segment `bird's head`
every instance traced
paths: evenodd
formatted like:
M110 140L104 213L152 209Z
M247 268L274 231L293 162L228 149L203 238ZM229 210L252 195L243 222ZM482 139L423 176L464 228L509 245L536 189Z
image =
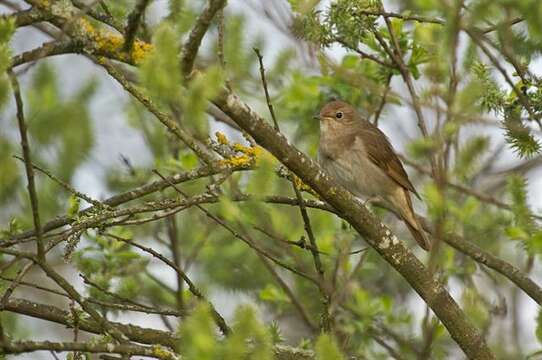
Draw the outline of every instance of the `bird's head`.
M338 100L334 100L327 103L321 110L319 114L315 116L320 122L320 126L323 131L334 129L338 130L342 128L346 128L358 121L359 114L354 107L343 101Z

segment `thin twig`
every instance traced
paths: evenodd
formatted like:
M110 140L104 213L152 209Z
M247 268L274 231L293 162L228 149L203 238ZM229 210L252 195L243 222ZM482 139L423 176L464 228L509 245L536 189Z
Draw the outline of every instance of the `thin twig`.
M320 250L312 248L312 246L306 242L304 236L299 240L297 241L288 240L274 234L273 234L269 231L259 226L255 225L252 227L257 230L272 239L280 242L286 244L298 247L305 250L313 250L318 251L319 254L325 255L329 255L329 254Z
M265 74L265 70L263 62L263 57L260 52L259 48L252 48L258 57L260 74L261 76L261 80L265 94L267 105L273 121L274 127L276 131L280 131L279 125L277 121L272 103L270 97L266 78Z
M140 25L147 7L150 3L151 0L139 0L136 4L133 10L128 17L128 22L125 29L124 33L125 39L123 47L123 51L130 51L134 42L136 35L138 29Z
M177 222L175 216L171 215L165 219L166 228L169 240L168 246L170 249L173 259L174 264L179 268L182 268L181 260L180 247L178 235ZM184 309L183 286L183 282L181 277L177 277L177 290L175 295L177 304L177 308L181 313Z
M32 167L45 175L72 194L88 203L93 205L99 208L106 206L99 201L94 199L89 196L76 190L74 187L58 178L49 171L33 163L32 162ZM24 162L24 159L16 155L14 157Z
M529 100L521 90L517 88L514 82L504 67L500 64L499 60L495 57L482 41L482 40L476 32L470 29L464 29L465 31L473 41L482 51L501 74L505 80L517 96L520 101L532 120L539 121L541 117L535 113Z
M512 209L510 205L499 200L487 194L479 192L466 186L459 184L455 183L445 179L447 186L455 190L468 195L472 196L481 201L486 203L491 204L497 207L505 210L512 211ZM401 160L407 165L412 167L421 173L426 175L431 176L431 171L427 170L422 166L404 156L399 156ZM542 216L534 214L532 214L532 217L537 219L542 220Z
M183 46L181 61L181 68L184 76L188 77L192 70L202 40L210 25L212 20L219 10L223 8L227 1L225 0L209 0L207 7L202 11L196 20L195 24L192 29L187 40Z
M488 27L487 28L482 30L482 34L487 34L494 31L504 27L510 27L519 23L523 22L525 19L520 17L517 17L511 20L496 24L496 25Z
M174 310L164 309L159 309L142 304L131 301L128 299L123 298L113 293L107 292L108 295L115 297L124 302L129 302L132 304L130 305L103 301L91 298L87 298L88 302L98 305L125 311L129 311L142 312L152 314L156 314L179 317L183 315ZM67 298L70 298L66 293L53 289L29 282L21 281L18 283L22 286L30 287L39 290L53 294ZM16 278L13 279L0 275L0 280L11 282L16 282ZM102 288L99 288L101 292Z
M216 323L224 335L230 334L231 330L226 323L224 319L216 310L210 301L206 299L202 292L194 284L182 269L166 257L152 249L152 248L141 245L129 239L124 238L107 232L106 235L115 239L126 243L136 247L150 254L164 263L176 271L176 272L185 282L188 286L189 291L195 296L209 305L211 312Z
M37 256L40 261L45 261L45 254L43 238L43 233L40 220L38 198L35 185L34 174L32 166L31 154L27 134L27 127L24 114L24 108L19 84L17 79L11 71L8 71L16 104L18 125L21 139L21 145L23 153L25 167L27 180L27 189L29 194L36 237L37 252Z
M291 289L275 270L270 262L261 254L257 253L257 254L264 265L288 297L298 312L301 318L310 330L314 332L318 329L312 322L301 302L297 298Z
M229 232L236 238L246 243L246 244L257 252L265 256L269 259L274 262L278 265L318 285L318 281L306 274L283 262L273 257L263 250L257 246L251 241L244 236L240 234L234 229L227 224L221 219L210 212L202 206L198 204L194 205L206 214L210 218ZM169 186L171 186L181 195L186 198L188 196L173 183ZM163 176L157 170L153 170L153 172L163 179L167 179Z
M393 64L379 58L375 55L366 52L360 49L356 46L351 45L344 40L345 39L338 38L334 40L342 45L346 48L354 51L359 54L362 59L367 59L372 61L382 66L386 67L390 69L395 69L397 68Z
M386 82L385 89L378 107L377 110L374 115L373 124L378 127L378 123L380 116L387 101L387 96L391 88L391 80L393 75L390 71L386 79Z
M162 111L151 101L149 97L140 92L132 83L130 83L114 65L105 59L92 58L96 63L100 65L115 79L120 83L125 90L129 93L154 115L171 132L193 151L201 159L207 164L212 163L214 159L211 153L206 149L204 150L196 141L193 136L180 127L174 119L168 114Z

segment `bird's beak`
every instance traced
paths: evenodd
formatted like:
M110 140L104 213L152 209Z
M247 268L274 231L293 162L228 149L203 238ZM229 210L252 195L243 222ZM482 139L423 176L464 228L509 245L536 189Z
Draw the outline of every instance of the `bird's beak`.
M313 117L313 120L320 120L321 118L319 114L315 114Z

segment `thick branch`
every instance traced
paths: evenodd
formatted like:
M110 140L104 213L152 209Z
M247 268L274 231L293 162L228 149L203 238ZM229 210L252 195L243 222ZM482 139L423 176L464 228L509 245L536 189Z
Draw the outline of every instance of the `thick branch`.
M50 17L38 10L34 8L29 8L31 9L21 10L14 13L10 14L1 15L0 18L5 19L14 18L16 27L22 27L32 25L40 22L47 21L51 18Z
M0 350L5 354L16 354L25 353L43 350L48 351L61 352L76 351L94 353L110 353L128 355L137 355L170 360L178 359L175 355L164 349L160 349L155 347L146 347L137 345L125 344L99 344L79 342L61 342L39 341L18 341L14 342L0 343Z
M505 276L520 288L529 296L540 305L542 305L542 289L521 270L507 262L484 251L474 244L464 240L457 236L453 235L445 237L444 241L457 250L467 255L479 263L483 264Z
M73 328L73 320L71 314L54 306L37 303L22 299L10 299L6 306L5 310L24 315L58 323ZM176 349L181 341L175 334L160 330L145 328L133 325L111 322L114 326L120 330L132 341L144 344L155 345L162 345L172 349ZM276 360L309 360L314 359L314 354L310 351L295 348L287 346L276 345L274 351ZM92 320L85 318L79 319L78 326L80 330L96 334L101 334L101 329L99 325Z
M335 184L327 174L311 159L292 146L283 135L278 133L236 96L228 92L224 92L215 99L215 104L233 119L241 128L249 133L259 144L265 148L318 193L321 198L337 209L341 216L351 224L385 260L401 274L432 309L446 327L452 336L469 358L478 359L494 359L495 357L489 349L480 333L466 317L455 301L451 297L442 284L433 279L428 271L406 246L394 236L388 228L384 225L361 204L345 189Z
M10 299L5 306L4 310L45 320L65 325L71 329L73 326L73 318L69 312L54 306L32 302L24 299ZM147 344L160 344L171 348L175 348L178 339L168 332L131 325L113 322L109 323L121 331L129 340L140 343ZM78 322L78 327L80 330L96 334L102 334L102 328L97 322L89 318L80 318Z

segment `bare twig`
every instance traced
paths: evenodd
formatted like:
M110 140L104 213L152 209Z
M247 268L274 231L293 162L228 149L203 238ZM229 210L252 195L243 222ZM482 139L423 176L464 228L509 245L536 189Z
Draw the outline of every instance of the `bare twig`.
M384 92L381 98L381 100L377 109L377 110L374 115L373 124L378 127L378 122L381 114L385 105L387 100L387 96L391 88L390 83L391 83L392 76L393 76L391 72L387 77Z
M168 114L162 111L151 101L149 97L143 94L118 71L113 64L106 60L94 58L94 61L100 65L115 79L121 84L123 88L144 106L164 125L180 140L202 159L205 163L210 164L214 159L212 155L208 150L203 148L196 142L195 138L179 126L175 120Z
M229 334L231 331L224 319L216 310L210 301L206 299L204 295L201 292L195 285L181 268L180 268L173 262L161 254L157 252L151 248L141 245L129 239L124 238L110 233L106 233L106 235L116 239L134 246L150 254L169 266L170 267L175 270L178 275L183 279L188 286L189 291L195 296L202 301L208 304L210 308L214 319L217 325L220 329L225 335Z
M261 78L262 83L265 94L267 105L272 118L273 123L275 128L275 130L280 131L278 122L277 121L272 103L270 97L266 78L265 74L265 70L263 62L263 57L260 52L259 48L255 48L253 49L256 54L258 58L259 63L259 67Z
M93 205L99 208L105 205L97 200L93 199L89 196L85 194L78 191L69 184L65 182L58 178L49 171L33 163L32 162L32 167L40 172L44 174L48 177L53 181L65 189L72 194L85 201L88 203ZM24 159L18 156L13 156L16 158L24 162Z
M23 153L25 167L27 180L27 189L29 194L31 205L34 225L36 236L37 256L40 261L45 261L45 254L43 238L43 233L40 220L38 198L37 196L33 170L32 165L31 154L27 134L27 127L24 114L23 103L20 91L18 80L12 72L8 72L10 78L17 109L17 116L19 131L21 139L21 145Z
M202 40L210 25L212 20L219 10L220 10L226 5L226 0L209 0L208 5L198 17L195 24L192 29L186 42L184 43L182 51L181 66L182 71L185 77L188 77L193 68L194 63Z
M286 282L285 282L275 270L270 262L261 254L257 253L257 254L264 265L278 284L288 297L299 314L301 318L305 324L311 331L316 332L317 328L313 323L302 304L297 298Z
M346 48L354 51L359 54L362 59L367 59L372 61L380 65L391 69L395 69L396 68L393 64L379 58L375 55L366 52L360 49L356 46L350 45L343 39L338 38L334 40L339 43L345 47Z
M318 285L318 281L310 276L279 260L270 255L265 251L260 248L252 241L251 241L246 237L240 234L234 229L227 224L221 219L212 213L197 203L196 207L206 214L210 218L229 232L236 238L244 242L251 248L262 255L263 255L278 265ZM174 184L169 184L180 194L185 198L188 196ZM167 179L156 170L154 170L155 174L156 174L163 179Z
M162 309L141 304L121 297L116 294L106 291L105 293L122 301L131 304L123 304L103 301L91 298L87 298L88 302L105 307L112 308L124 311L128 311L141 312L151 314L158 314L168 316L174 316L179 317L183 315L174 310L166 309ZM19 285L29 287L39 290L64 297L69 299L69 295L63 292L36 284L20 280ZM9 282L14 282L18 279L13 279L0 275L0 279ZM100 291L103 291L100 286ZM93 284L94 287L97 284Z
M136 37L136 34L142 20L147 7L150 4L151 0L138 0L133 10L128 17L128 22L125 29L124 34L125 39L123 47L123 51L130 51Z

